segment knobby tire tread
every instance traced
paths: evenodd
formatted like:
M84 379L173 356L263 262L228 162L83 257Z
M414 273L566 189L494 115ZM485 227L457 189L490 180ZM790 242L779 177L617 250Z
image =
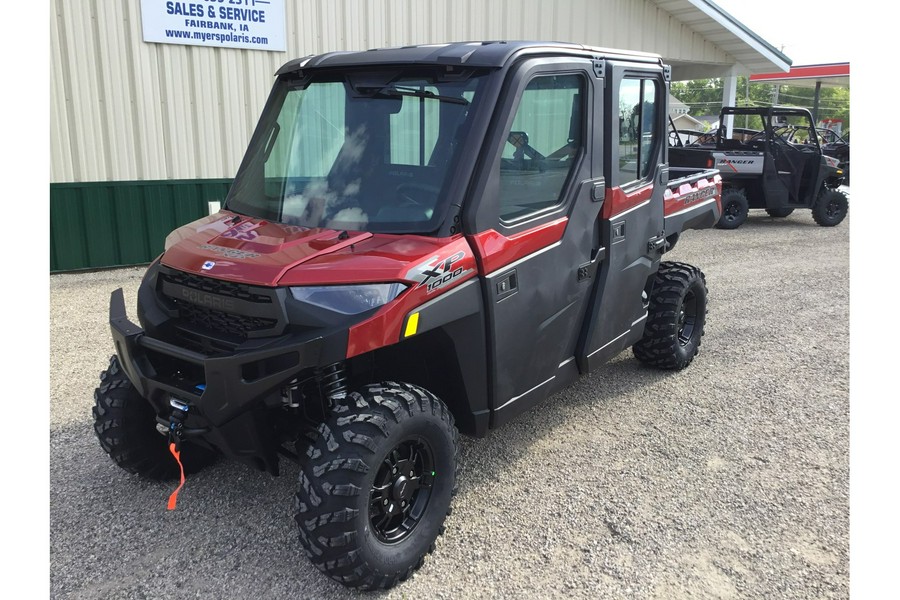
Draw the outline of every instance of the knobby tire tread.
M346 498L370 493L363 483L370 469L365 459L373 455L378 438L387 439L392 426L415 416L417 412L437 415L451 433L456 455L454 459L458 458L458 434L452 415L444 403L425 389L406 383L385 382L366 386L359 392L352 392L332 410L333 417L318 427L316 438L305 453L308 459L302 466L294 506L301 544L312 563L325 574L346 586L364 589L387 589L408 578L424 564L424 556L401 572L387 573L378 572L367 563L360 549L355 520L359 517L359 510L349 507ZM454 471L454 481L451 496L456 494L456 475ZM427 552L432 553L436 546L433 542ZM441 525L438 536L445 530Z
M647 320L643 338L633 346L633 352L636 358L652 367L669 370L678 370L687 367L698 353L705 327L705 318L708 312L706 299L707 291L704 274L697 268L688 264L676 262L662 262L658 270L651 294ZM677 313L688 290L693 285L700 286L703 295L702 312L703 318L696 341L686 352L679 351L679 333Z
M128 472L148 479L161 481L178 479L180 472L178 465L168 449L168 440L156 430L155 412L149 403L139 395L121 368L117 356L113 354L107 369L100 373L100 384L94 391L95 404L92 410L95 433L102 448L118 466ZM186 473L195 473L215 460L215 454L206 448L186 443L182 447L181 459Z

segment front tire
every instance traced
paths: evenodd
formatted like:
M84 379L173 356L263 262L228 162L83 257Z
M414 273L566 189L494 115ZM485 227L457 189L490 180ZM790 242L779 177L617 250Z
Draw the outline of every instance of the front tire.
M314 565L330 577L349 587L368 589L387 589L406 579L424 563L424 557L434 549L455 491L458 435L452 416L444 403L425 389L410 384L387 382L368 386L350 394L336 405L327 421L319 426L315 441L307 449L305 462L301 468L295 503L295 515L302 545Z
M722 208L722 213L716 227L722 229L735 229L744 223L747 218L749 211L749 203L743 190L733 188L723 191L721 200Z
M672 262L662 262L659 267L650 297L650 304L643 338L632 347L636 358L653 367L670 370L679 370L687 367L698 353L704 331L707 311L707 288L702 270L687 264Z
M846 195L842 192L832 189L823 189L818 198L812 210L812 215L815 222L820 226L829 227L835 226L844 220L848 213L849 205Z
M181 476L178 465L168 448L168 437L157 430L156 414L150 403L138 393L122 370L117 356L113 355L110 360L109 367L100 374L101 385L94 391L95 405L92 410L95 433L103 449L117 465L128 472L153 480L171 480ZM195 473L216 460L216 453L204 447L184 441L181 451L181 460L186 474Z

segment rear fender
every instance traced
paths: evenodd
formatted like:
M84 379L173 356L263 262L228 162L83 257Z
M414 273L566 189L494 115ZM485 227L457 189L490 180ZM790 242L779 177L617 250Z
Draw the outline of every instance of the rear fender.
M714 175L698 179L688 178L684 183L674 182L667 188L664 201L664 231L667 238L676 241L679 234L688 229L700 229L713 227L718 221L721 214L722 179L717 171Z

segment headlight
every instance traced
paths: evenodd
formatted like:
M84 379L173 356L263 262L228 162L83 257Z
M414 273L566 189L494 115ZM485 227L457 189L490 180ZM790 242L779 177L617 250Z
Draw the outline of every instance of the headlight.
M315 286L294 287L290 288L292 295L296 300L348 315L358 314L383 305L393 300L408 287L403 283L384 283L382 284Z
M824 157L828 165L829 166L833 168L837 168L839 164L839 160L833 157L825 155Z

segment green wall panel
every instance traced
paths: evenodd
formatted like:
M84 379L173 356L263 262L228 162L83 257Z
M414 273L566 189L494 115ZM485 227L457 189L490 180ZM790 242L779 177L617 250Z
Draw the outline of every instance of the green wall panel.
M209 180L174 180L118 182L63 183L50 185L50 272L101 268L149 263L163 251L165 237L174 229L208 214L208 201L224 201L231 183L228 179Z

